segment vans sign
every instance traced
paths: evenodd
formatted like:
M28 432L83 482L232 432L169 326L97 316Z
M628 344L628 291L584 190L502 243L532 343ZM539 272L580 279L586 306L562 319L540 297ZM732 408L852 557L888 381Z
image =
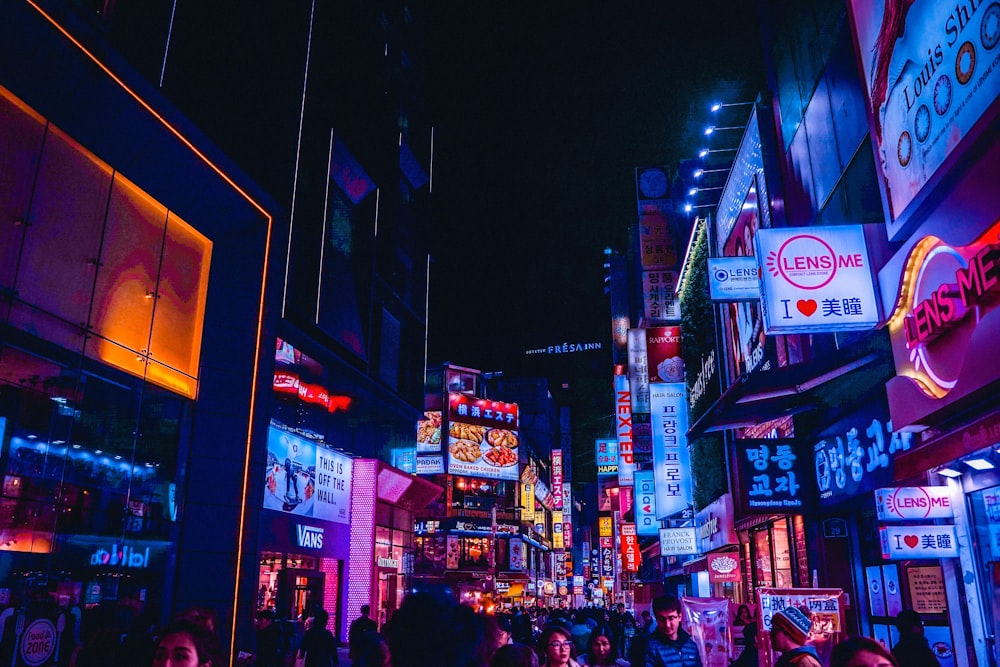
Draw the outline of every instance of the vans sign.
M301 524L296 524L296 543L301 548L305 548L319 550L323 549L324 539L324 528L309 526Z

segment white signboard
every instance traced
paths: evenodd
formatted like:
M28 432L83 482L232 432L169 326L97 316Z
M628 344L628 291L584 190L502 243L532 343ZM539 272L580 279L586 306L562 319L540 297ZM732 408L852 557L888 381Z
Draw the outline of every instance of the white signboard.
M317 447L316 469L315 473L316 485L313 517L345 524L350 523L350 512L353 462L351 458L339 453Z
M760 297L759 271L756 257L752 256L708 258L708 270L710 298L714 301L758 301Z
M875 491L875 498L878 520L883 521L916 520L954 518L954 513L948 487L937 486L935 487L907 487L883 488Z
M628 367L628 375L627 379L631 392L631 408L634 413L648 413L650 409L649 386L649 374L646 341L646 329L629 329L627 335Z
M883 526L879 528L883 559L890 560L954 558L959 557L955 525L916 525L914 526Z
M698 542L697 529L693 527L689 528L662 528L659 530L660 556L688 555L699 553Z
M766 334L810 333L873 329L879 324L879 311L863 228L860 224L803 228L761 229L756 233L757 257L762 259L761 290Z

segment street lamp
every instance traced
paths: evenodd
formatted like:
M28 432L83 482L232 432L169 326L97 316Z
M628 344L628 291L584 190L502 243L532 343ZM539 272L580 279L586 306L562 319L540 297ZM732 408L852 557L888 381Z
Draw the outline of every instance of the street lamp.
M717 205L715 203L707 204L703 204L693 205L689 203L685 203L683 210L687 213L691 212L693 209L700 208L713 207Z
M704 131L704 135L708 136L718 131L734 130L738 130L742 131L746 129L745 126L728 126L724 127L712 126L707 126Z
M693 178L701 178L705 174L709 173L713 173L726 172L730 170L729 168L703 169L699 168L693 171Z
M720 109L729 107L751 106L755 103L751 102L744 102L742 103L716 103L711 106L710 111L714 113L718 112Z
M702 159L706 158L709 154L714 153L730 152L734 152L738 149L736 148L709 149L705 148L700 150L697 156Z

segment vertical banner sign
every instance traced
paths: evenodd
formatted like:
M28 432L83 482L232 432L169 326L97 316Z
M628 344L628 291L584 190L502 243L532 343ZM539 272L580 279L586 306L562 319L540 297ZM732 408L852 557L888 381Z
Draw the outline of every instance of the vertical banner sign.
M620 523L620 533L622 564L623 571L634 573L639 571L639 567L641 560L641 554L638 544L635 523Z
M618 444L616 439L596 439L595 458L598 476L604 476L617 475L618 471Z
M679 274L675 271L661 270L643 271L643 299L645 307L645 316L651 320L658 321L679 321L681 316L679 302L675 291Z
M553 500L553 507L560 510L563 506L563 461L561 449L553 449L551 455L552 469L551 476Z
M633 445L632 410L629 391L629 381L626 376L615 376L615 393L616 407L615 411L616 431L619 452L618 477L620 486L631 486L633 482L634 467L633 454Z
M658 535L660 524L656 517L654 475L653 471L636 471L634 475L635 491L635 519L636 531L639 536L649 536Z
M649 374L646 344L646 331L642 329L630 329L627 334L628 346L628 381L631 391L631 405L635 413L649 413Z
M535 482L536 478L531 465L524 467L521 476L521 482L520 486L521 492L520 502L521 510L521 520L526 522L530 525L535 524Z
M600 569L602 578L610 578L614 576L614 571L615 559L613 543L614 541L612 537L600 538Z
M664 519L688 509L692 501L690 458L686 435L688 429L686 387L685 383L658 383L650 386L651 416L653 424L654 460L654 478L657 519Z
M761 229L757 232L757 257L762 260L761 285L766 334L812 333L872 329L879 324L879 310L863 227L859 225L838 225L824 227Z
M565 548L563 536L563 519L561 511L552 511L552 518L553 525L552 536L552 543L553 549L559 550Z
M571 484L567 483L563 485L563 536L564 546L567 550L571 549L573 545L572 534L572 499Z
M599 533L599 537L604 538L609 538L613 536L613 526L612 517L608 516L602 516L598 518Z
M633 510L634 492L633 487L619 487L619 491L618 495L619 501L619 508L620 516L624 518Z

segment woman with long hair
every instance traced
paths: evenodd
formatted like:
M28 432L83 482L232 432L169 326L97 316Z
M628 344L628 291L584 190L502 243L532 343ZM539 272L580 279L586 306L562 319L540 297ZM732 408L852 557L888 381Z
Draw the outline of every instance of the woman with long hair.
M569 630L561 625L549 624L542 631L537 642L537 650L540 660L540 664L546 667L579 667L579 663L573 658L574 646L571 635Z
M881 643L866 637L859 637L852 639L846 640L836 645L831 654L831 667L901 667L892 655Z
M615 657L614 644L612 640L613 634L610 628L606 625L601 625L592 631L587 641L587 653L579 658L579 665L587 666L629 667L630 663L626 659Z

